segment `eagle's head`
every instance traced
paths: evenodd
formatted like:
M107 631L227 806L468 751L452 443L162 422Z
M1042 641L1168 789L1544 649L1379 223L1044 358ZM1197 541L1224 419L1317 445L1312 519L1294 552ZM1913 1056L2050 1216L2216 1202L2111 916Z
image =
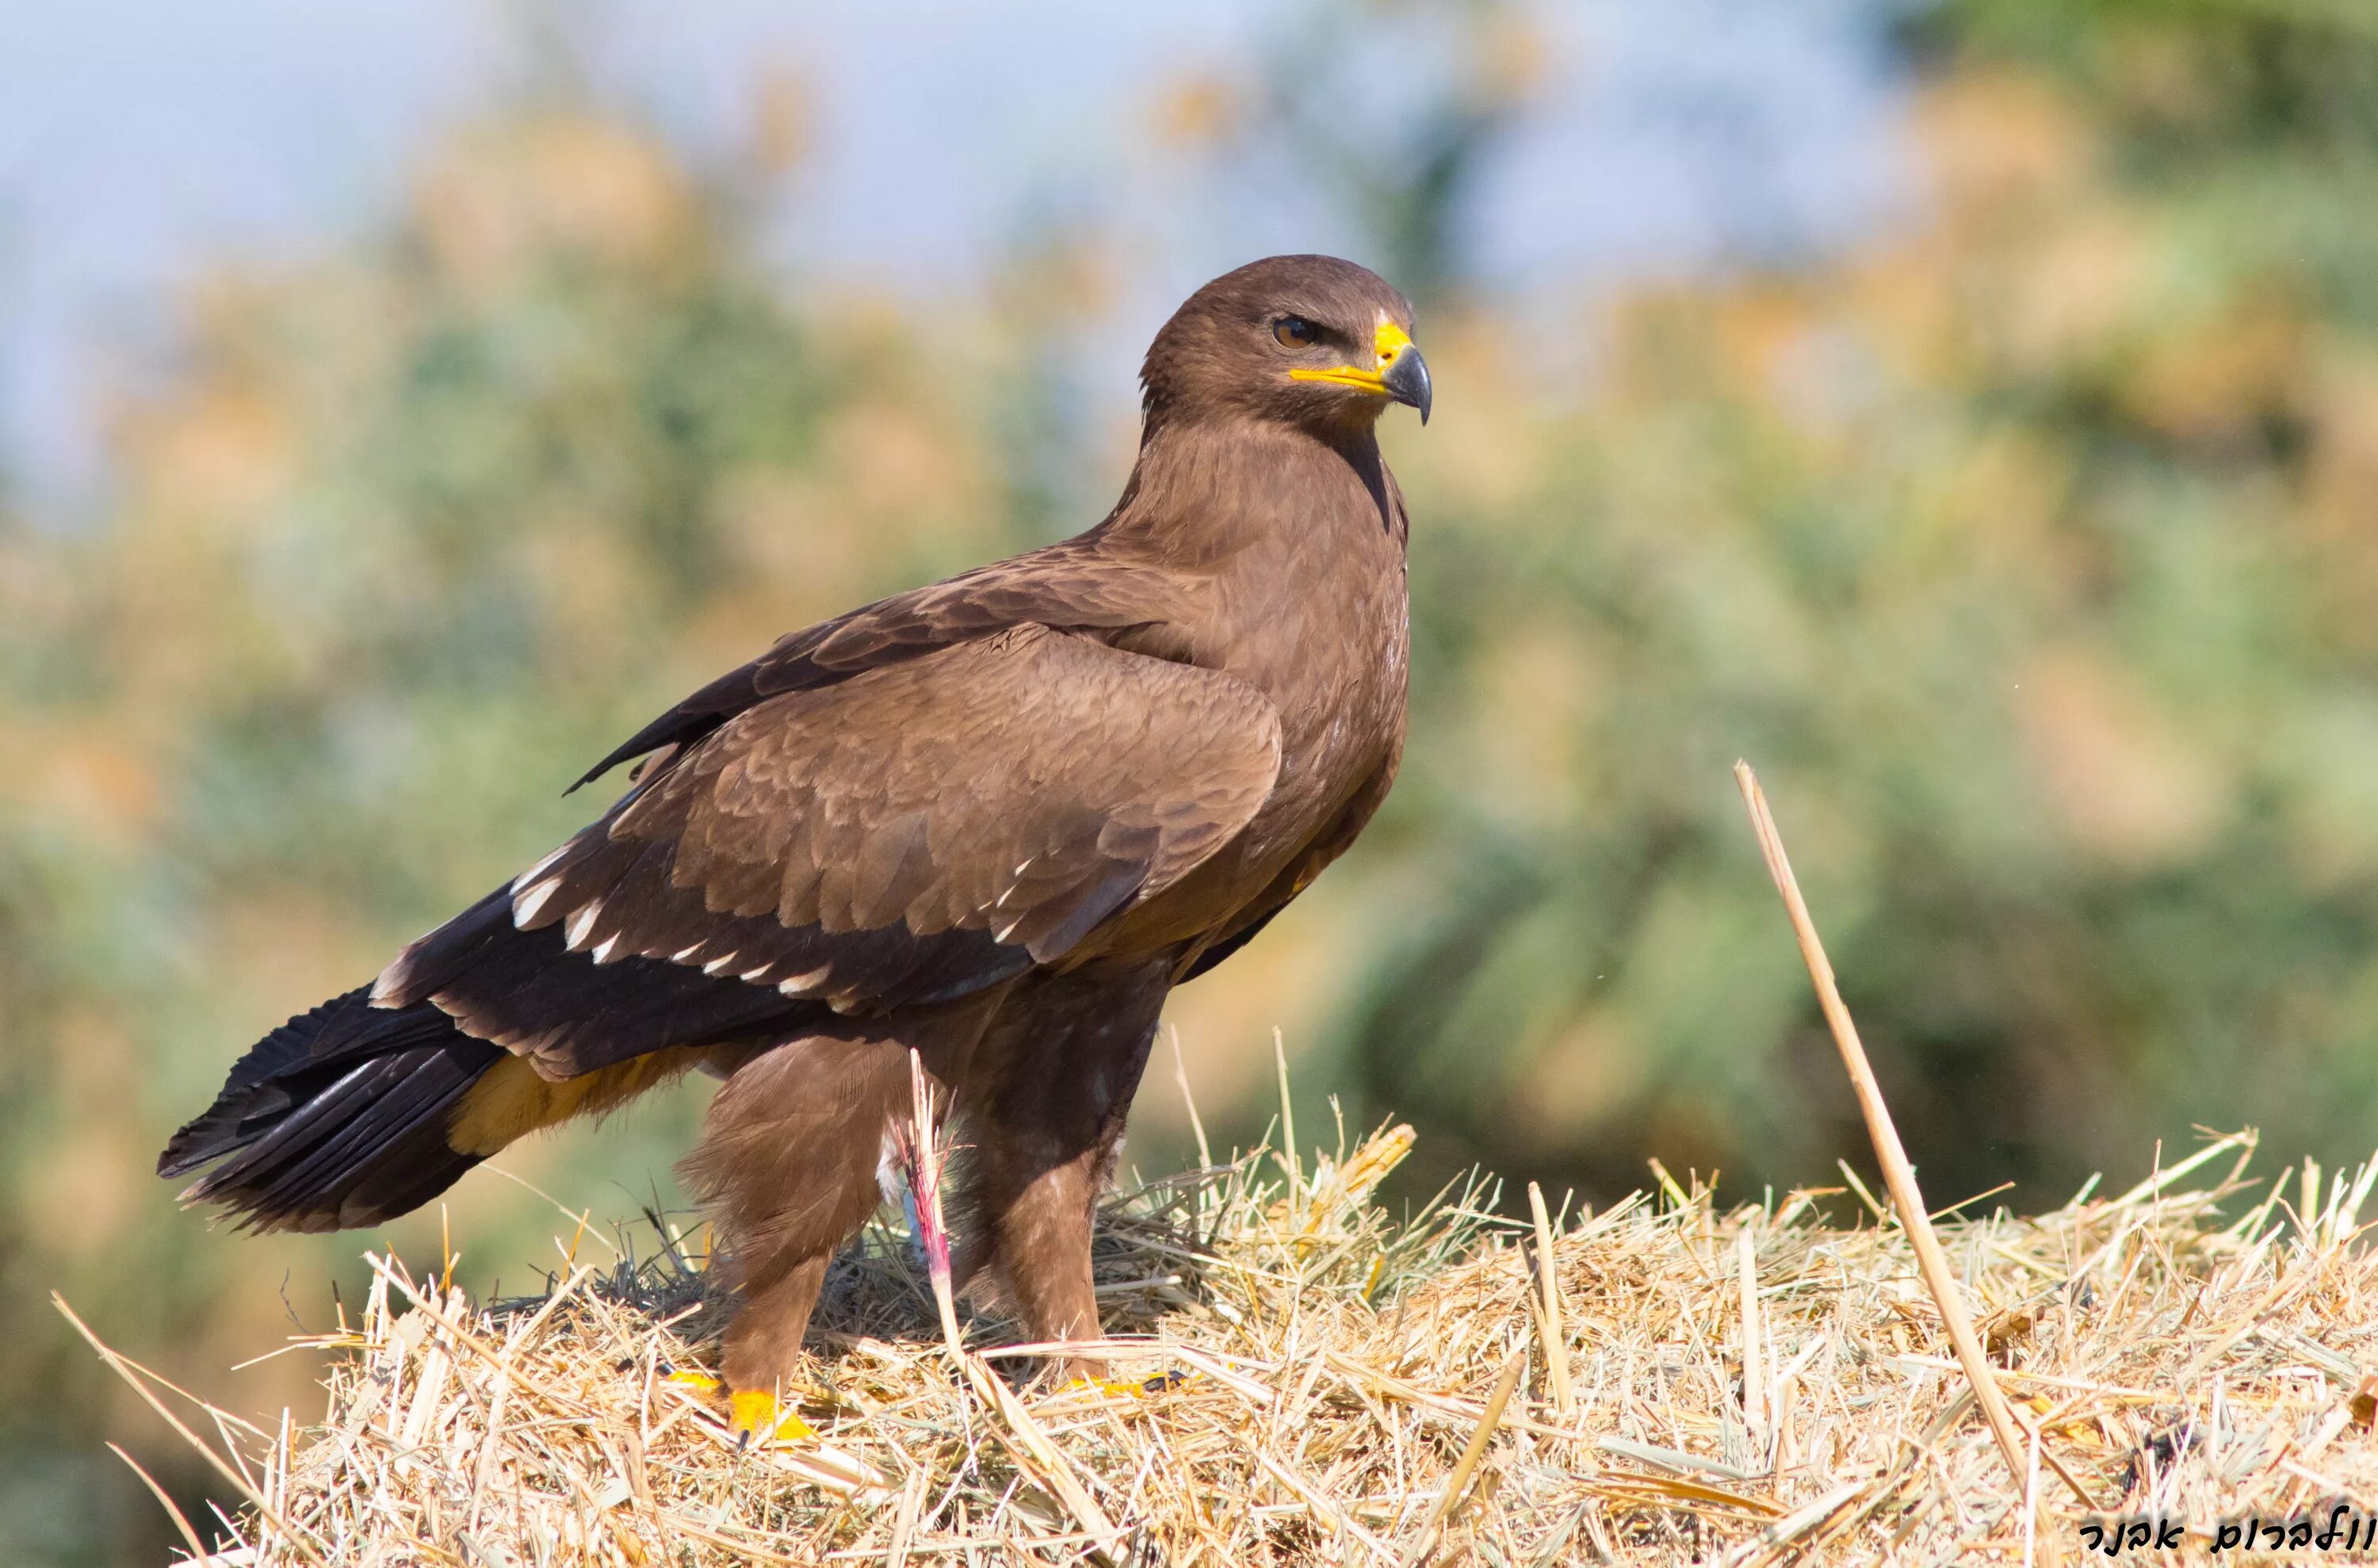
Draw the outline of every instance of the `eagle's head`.
M1413 312L1410 300L1376 274L1352 262L1321 255L1289 255L1252 262L1205 284L1183 304L1154 339L1141 374L1147 423L1237 416L1294 424L1323 434L1368 428L1390 402L1413 406L1425 423L1433 399L1429 370L1411 337Z

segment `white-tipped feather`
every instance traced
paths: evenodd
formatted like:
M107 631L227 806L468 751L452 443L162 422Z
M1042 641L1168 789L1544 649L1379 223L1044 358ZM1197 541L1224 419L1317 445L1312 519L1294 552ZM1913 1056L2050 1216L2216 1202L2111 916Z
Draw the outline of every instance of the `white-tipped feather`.
M619 946L622 933L614 933L592 949L591 954L594 962L599 965L609 962Z
M811 971L786 979L780 983L778 987L782 993L789 996L800 995L821 985L830 974L832 966L831 961Z
M703 945L703 941L698 941L680 949L672 956L670 961L682 964L699 951Z
M602 911L603 900L598 899L578 910L570 916L565 927L567 946L574 951L584 944Z
M410 984L410 954L409 949L385 968L374 982L370 999L374 1006L385 1007L391 1005L393 998Z
M534 886L525 892L515 892L513 899L513 921L516 928L526 929L536 918L562 884L558 877Z
M735 951L730 951L712 959L703 965L703 972L714 975L720 973L740 955Z

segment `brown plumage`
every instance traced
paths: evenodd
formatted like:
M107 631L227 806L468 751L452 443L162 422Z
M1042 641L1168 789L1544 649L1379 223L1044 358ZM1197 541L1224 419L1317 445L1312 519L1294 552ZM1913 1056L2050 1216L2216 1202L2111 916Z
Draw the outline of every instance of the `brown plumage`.
M1090 1220L1167 992L1234 951L1350 845L1388 790L1402 746L1406 671L1405 508L1372 433L1388 401L1428 408L1430 388L1403 296L1361 267L1324 257L1281 257L1246 266L1200 289L1160 332L1146 360L1142 449L1116 509L1088 533L798 632L650 723L590 772L646 757L627 794L561 849L401 953L374 983L284 1024L237 1063L221 1096L168 1145L162 1175L209 1169L187 1191L264 1228L325 1229L374 1223L426 1202L474 1164L531 1129L610 1106L698 1065L726 1076L685 1171L721 1221L743 1300L727 1333L724 1374L739 1390L770 1387L796 1357L828 1259L875 1207L884 1128L908 1098L906 1048L917 1049L964 1121L958 1272L989 1272L1036 1338L1095 1335Z

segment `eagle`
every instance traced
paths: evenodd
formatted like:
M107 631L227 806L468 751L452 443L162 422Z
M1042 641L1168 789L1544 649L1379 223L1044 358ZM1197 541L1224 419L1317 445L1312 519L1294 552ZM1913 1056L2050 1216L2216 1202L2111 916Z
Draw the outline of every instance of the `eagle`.
M643 726L578 781L640 759L623 795L587 827L402 952L371 982L288 1020L239 1058L212 1104L171 1138L158 1170L257 1230L319 1231L370 1225L417 1208L524 1134L611 1108L696 1067L723 1079L682 1171L718 1224L732 1301L718 1372L737 1402L768 1399L793 1369L831 1258L877 1207L887 1130L911 1104L911 1051L947 1099L968 1154L955 1176L953 1275L989 1286L1037 1341L1095 1338L1091 1227L1167 994L1236 953L1354 841L1390 790L1404 743L1409 637L1405 503L1375 437L1387 404L1430 413L1432 388L1406 296L1359 264L1307 254L1256 260L1200 287L1159 330L1144 361L1138 455L1112 512L1085 533L796 631Z

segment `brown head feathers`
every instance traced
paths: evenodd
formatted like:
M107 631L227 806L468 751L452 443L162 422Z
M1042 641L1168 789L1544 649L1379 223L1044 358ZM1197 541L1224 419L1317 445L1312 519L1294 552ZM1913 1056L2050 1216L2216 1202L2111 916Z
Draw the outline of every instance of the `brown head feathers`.
M1147 428L1218 419L1250 419L1300 426L1317 433L1368 428L1390 400L1425 408L1428 388L1425 366L1410 344L1414 314L1410 300L1375 273L1352 262L1323 255L1286 255L1255 261L1219 277L1196 291L1159 332L1146 357L1141 376Z

